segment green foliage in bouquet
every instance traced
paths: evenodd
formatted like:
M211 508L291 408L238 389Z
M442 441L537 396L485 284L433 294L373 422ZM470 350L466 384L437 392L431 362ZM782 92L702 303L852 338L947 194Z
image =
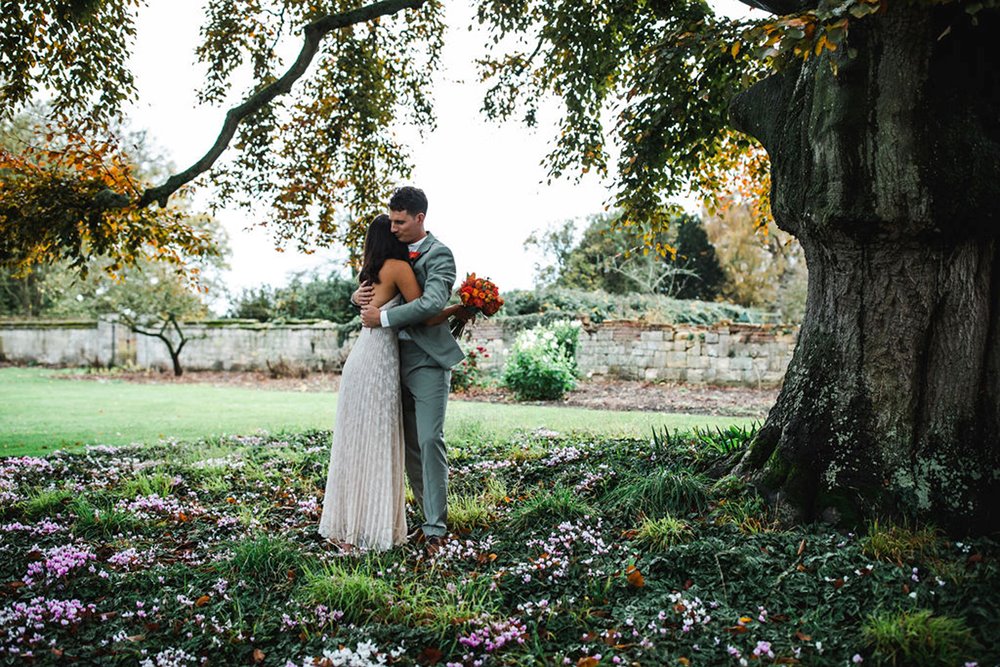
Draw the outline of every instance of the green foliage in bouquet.
M544 326L539 326L520 333L515 341L512 351L504 370L503 380L505 385L513 391L518 400L556 400L575 387L577 367L576 362L576 348L579 336L580 325L579 321L567 321L563 320Z

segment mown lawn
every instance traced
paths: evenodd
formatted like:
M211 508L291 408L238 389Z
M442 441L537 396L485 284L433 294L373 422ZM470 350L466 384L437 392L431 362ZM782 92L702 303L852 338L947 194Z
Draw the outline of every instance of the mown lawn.
M725 474L726 462L746 446L749 431L734 428L709 434L659 434L656 438L492 436L451 446L450 544L431 559L416 545L344 557L329 552L315 534L328 463L328 430L281 436L238 436L146 445L100 446L38 458L0 458L0 663L31 655L41 664L68 662L133 665L323 665L770 665L996 665L1000 659L1000 570L997 543L984 539L954 541L930 527L872 526L855 534L819 524L782 529L759 497L739 479ZM411 503L407 520L420 523Z
M189 439L227 434L249 434L260 430L276 433L332 428L336 407L336 394L270 391L199 385L166 385L132 384L112 379L97 381L68 381L57 376L74 371L33 368L0 368L0 456L39 454L61 448L77 448L85 444L124 444L170 438ZM637 436L649 434L653 428L688 429L696 425L707 427L750 424L750 419L735 417L716 417L637 412L617 412L542 406L504 405L451 401L446 424L446 437L459 443L511 437L515 432L528 432L542 428L560 432L585 432L605 436Z

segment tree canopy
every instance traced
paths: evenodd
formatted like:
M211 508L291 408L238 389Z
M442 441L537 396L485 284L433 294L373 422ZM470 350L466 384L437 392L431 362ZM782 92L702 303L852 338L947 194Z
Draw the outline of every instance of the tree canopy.
M435 123L428 92L442 45L441 3L430 0L383 0L360 8L345 0L319 4L305 0L209 0L196 55L209 71L198 96L205 104L218 104L239 93L245 100L228 113L215 145L193 166L168 178L144 181L124 166L115 129L136 93L134 77L127 64L135 41L135 18L144 3L139 0L11 0L0 15L0 117L7 120L43 96L51 105L46 122L20 150L0 150L0 262L22 268L66 257L82 267L93 256L105 256L128 265L139 258L144 247L175 261L180 253L199 255L210 251L209 245L169 214L170 197L207 171L220 206L235 204L261 212L279 244L294 240L304 248L341 240L353 248L360 244L361 221L380 208L390 186L409 174L406 148L395 139L394 130L404 122L426 129ZM247 90L232 90L244 66L254 77ZM302 44L297 58L287 57L292 38ZM217 162L228 147L227 159Z

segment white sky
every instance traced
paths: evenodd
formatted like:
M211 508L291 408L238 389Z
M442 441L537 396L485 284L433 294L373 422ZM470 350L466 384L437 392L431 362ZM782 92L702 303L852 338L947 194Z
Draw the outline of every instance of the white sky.
M545 186L545 171L539 164L553 135L554 117L543 118L534 132L514 123L502 125L487 122L480 110L484 88L478 81L473 60L483 52L483 34L467 27L474 24L472 2L446 0L448 30L440 70L435 80L433 95L438 121L436 130L410 148L415 171L411 183L423 188L430 199L426 227L454 250L459 278L472 271L492 278L503 290L532 287L535 258L526 252L522 243L533 230L602 211L609 194L607 183L592 175L575 184L568 179ZM217 135L227 108L198 106L194 95L203 75L194 58L204 0L149 0L149 6L140 10L133 70L137 79L139 104L129 113L136 129L147 129L151 137L179 169L186 168L204 154ZM229 232L230 269L224 277L232 295L249 286L286 284L289 273L343 260L343 249L321 249L309 256L292 247L277 253L267 231L254 226L242 211L221 211L217 216ZM713 0L716 10L745 17L750 11L736 0ZM212 192L202 188L199 199L208 202Z

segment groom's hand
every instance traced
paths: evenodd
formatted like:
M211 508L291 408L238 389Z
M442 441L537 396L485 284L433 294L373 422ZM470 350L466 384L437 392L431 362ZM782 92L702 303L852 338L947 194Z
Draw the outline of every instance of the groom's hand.
M377 328L381 326L380 315L380 310L369 303L369 304L363 307L361 313L361 318L363 326L370 328Z
M477 309L461 307L456 311L455 316L457 319L466 323L474 323L477 315Z
M370 282L364 281L359 287L351 296L351 302L361 308L363 308L371 303L374 297L374 287Z

